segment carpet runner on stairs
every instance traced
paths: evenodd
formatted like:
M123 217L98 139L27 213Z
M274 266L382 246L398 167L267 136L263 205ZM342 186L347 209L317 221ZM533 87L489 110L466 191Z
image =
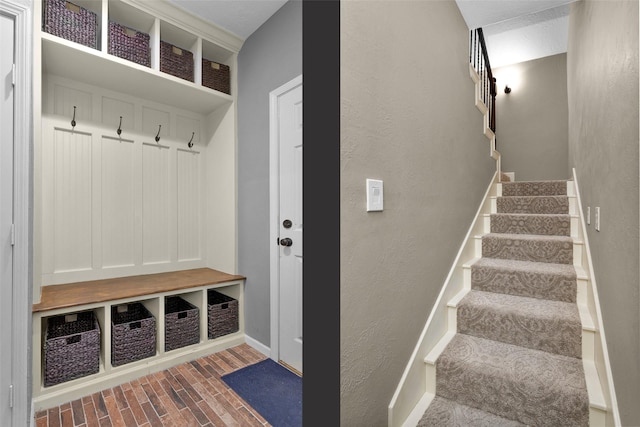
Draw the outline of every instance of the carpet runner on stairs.
M589 402L582 360L582 325L576 302L576 272L573 266L573 251L566 181L502 182L502 196L496 199L496 213L490 215L490 232L482 237L482 256L471 268L471 289L457 305L457 332L436 361L436 396L418 424L422 427L435 426L589 426Z

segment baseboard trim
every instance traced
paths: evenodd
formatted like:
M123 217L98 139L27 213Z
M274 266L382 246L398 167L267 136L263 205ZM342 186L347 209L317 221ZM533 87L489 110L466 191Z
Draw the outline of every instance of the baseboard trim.
M253 338L245 334L245 342L250 346L263 354L268 357L271 358L271 348L265 345Z

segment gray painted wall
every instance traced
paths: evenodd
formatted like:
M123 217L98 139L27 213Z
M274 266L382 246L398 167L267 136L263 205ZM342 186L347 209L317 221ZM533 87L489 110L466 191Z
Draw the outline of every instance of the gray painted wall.
M302 1L290 0L246 40L238 56L238 242L238 273L247 277L245 291L245 333L265 345L270 346L270 274L269 255L270 245L269 230L269 93L302 73Z
M638 20L639 12L637 1L604 1L583 0L572 5L569 23L569 40L567 57L569 121L569 165L576 168L584 212L588 206L601 208L601 231L596 233L593 222L587 229L593 261L609 354L622 423L626 426L640 426L640 329L639 218L639 124Z
M516 180L534 180L567 179L572 175L567 166L568 156L567 142L568 138L568 120L566 54L560 54L495 69L495 75L497 80L498 92L496 99L497 147L502 156L502 171L515 172ZM504 93L505 84L512 86L512 91L509 95Z
M341 236L340 240L341 386L341 426L386 426L388 405L430 312L495 170L495 162L489 158L489 144L483 133L482 116L474 105L474 87L468 71L468 29L454 1L410 2L386 1L341 3ZM365 207L365 178L384 180L384 212L367 213Z

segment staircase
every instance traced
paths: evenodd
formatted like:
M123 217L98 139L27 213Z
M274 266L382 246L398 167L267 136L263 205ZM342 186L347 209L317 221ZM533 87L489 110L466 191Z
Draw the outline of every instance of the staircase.
M442 294L447 306L446 320L446 332L438 341L429 336L429 324L433 330L439 327L433 312L421 339L421 343L433 342L423 360L426 377L424 394L404 422L399 423L393 411L401 412L409 389L415 390L412 378L405 375L390 407L390 425L415 426L603 426L608 424L607 405L594 360L599 339L589 306L592 296L588 288L587 274L583 268L584 253L573 181L540 181L536 182L505 182L494 184L493 194L481 209L475 236L469 236L473 252L462 250L459 258L474 252L475 256L462 265L464 283L454 296L444 288ZM419 343L413 358L416 362L424 345ZM415 369L416 363L410 363L407 374Z
M482 257L471 265L471 288L456 305L457 332L439 356L435 358L436 396L418 424L424 426L463 425L472 423L500 426L524 425L547 426L589 426L589 399L582 361L582 325L577 303L577 277L573 264L575 243L571 236L571 220L566 181L502 183L502 196L496 198L496 212L489 216L490 232L480 237Z

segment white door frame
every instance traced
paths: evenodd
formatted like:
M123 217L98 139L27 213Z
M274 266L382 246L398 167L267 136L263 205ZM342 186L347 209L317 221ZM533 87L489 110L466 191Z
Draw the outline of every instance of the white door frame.
M13 17L15 25L15 55L14 59L16 67L14 93L14 216L15 236L13 270L13 326L14 336L12 341L13 375L13 425L18 426L30 425L34 422L31 413L31 368L31 352L29 346L31 339L31 297L32 293L31 258L31 241L32 229L30 209L31 205L32 154L32 94L31 83L32 79L33 25L32 11L33 5L32 1L0 0L0 13Z
M302 84L302 74L269 93L270 119L270 221L270 333L270 358L277 362L279 358L279 258L280 248L276 243L279 233L279 203L280 199L279 190L279 136L278 99L281 95Z

